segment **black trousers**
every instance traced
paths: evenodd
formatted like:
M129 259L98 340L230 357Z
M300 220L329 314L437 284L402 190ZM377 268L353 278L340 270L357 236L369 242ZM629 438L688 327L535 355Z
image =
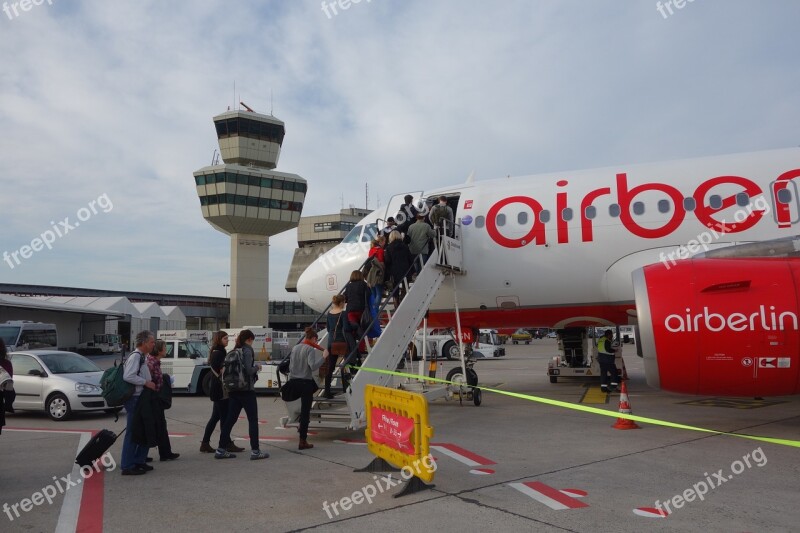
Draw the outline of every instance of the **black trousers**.
M254 391L247 391L245 392L233 392L229 393L229 407L225 422L222 427L218 448L225 449L232 442L230 437L233 427L237 421L242 409L244 409L248 420L248 429L250 438L251 450L260 450L256 395Z
M171 455L172 451L167 428L167 424L165 414L163 407L159 406L157 415L159 418L158 430L157 435L159 456L163 458Z
M204 434L202 442L209 443L212 434L218 422L220 425L220 429L223 427L227 418L227 413L229 408L227 399L222 399L220 400L214 400L213 403L212 414L205 428Z
M313 395L318 388L314 380L297 379L297 384L298 390L301 394L301 411L299 421L299 433L300 439L305 440L307 439L307 434L310 421L310 412L313 401Z
M604 357L602 354L598 358L598 362L600 366L601 380L601 386L605 387L609 385L609 383L618 383L618 373L613 356Z

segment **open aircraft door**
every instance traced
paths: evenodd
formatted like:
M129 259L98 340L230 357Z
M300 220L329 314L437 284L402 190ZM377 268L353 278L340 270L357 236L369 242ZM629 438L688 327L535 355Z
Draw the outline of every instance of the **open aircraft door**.
M417 191L415 192L408 192L392 196L382 214L379 214L377 222L378 228L382 230L385 226L387 217L392 217L396 218L401 207L404 203L404 197L409 194L413 196L412 205L419 210L419 205L423 197L423 191ZM399 226L403 221L396 220ZM380 208L378 211L382 211Z

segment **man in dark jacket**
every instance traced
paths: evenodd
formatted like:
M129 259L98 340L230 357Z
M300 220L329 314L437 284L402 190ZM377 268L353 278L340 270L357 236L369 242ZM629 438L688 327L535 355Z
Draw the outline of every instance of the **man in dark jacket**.
M601 391L605 392L614 391L618 385L618 372L615 363L615 356L617 349L612 346L612 340L613 334L611 330L606 330L603 336L598 343L598 362L600 366L601 378Z
M413 195L406 195L404 198L405 203L400 209L396 217L395 217L399 224L399 225L396 229L401 232L404 236L406 235L410 226L415 222L418 211L412 203L413 199Z

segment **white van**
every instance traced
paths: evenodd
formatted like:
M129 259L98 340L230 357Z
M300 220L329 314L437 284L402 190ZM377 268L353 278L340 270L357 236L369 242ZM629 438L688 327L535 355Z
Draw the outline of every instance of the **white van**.
M29 321L9 321L4 323L0 324L0 338L2 338L9 352L38 349L58 349L58 343L56 325Z

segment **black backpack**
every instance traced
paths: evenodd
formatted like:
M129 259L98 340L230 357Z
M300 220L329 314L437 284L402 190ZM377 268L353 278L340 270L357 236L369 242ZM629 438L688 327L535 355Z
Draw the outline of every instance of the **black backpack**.
M250 387L250 381L244 367L244 363L243 352L241 348L236 348L228 353L224 359L222 371L222 379L223 387L230 392L249 391Z

